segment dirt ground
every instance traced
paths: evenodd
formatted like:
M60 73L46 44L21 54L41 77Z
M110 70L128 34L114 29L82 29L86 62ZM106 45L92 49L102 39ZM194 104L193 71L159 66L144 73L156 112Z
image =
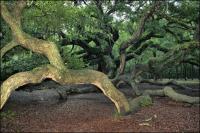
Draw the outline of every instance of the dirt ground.
M38 103L22 104L10 102L6 104L1 112L5 112L9 110L15 114L9 118L1 118L1 132L12 132L10 131L19 132L199 132L200 130L199 126L200 122L199 113L199 106L192 106L188 104L175 102L166 97L153 97L154 104L149 107L145 107L136 113L121 117L116 114L115 108L113 104L110 100L101 93L89 93L85 94L70 95L67 100L61 101L57 103ZM129 90L127 88L126 92L127 94Z

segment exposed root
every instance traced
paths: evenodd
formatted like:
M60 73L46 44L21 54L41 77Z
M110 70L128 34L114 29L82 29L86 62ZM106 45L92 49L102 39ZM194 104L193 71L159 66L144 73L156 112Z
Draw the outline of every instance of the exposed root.
M174 88L168 87L163 88L165 89L155 90L146 90L142 93L145 95L156 96L167 96L173 100L181 102L185 102L193 104L196 104L200 102L199 99L200 101L199 97L193 97L185 95L178 93L177 92L172 89Z
M135 113L137 111L141 108L145 106L148 106L152 104L152 100L150 96L167 96L173 100L181 102L186 102L192 104L199 104L200 101L199 97L193 97L181 94L180 94L176 92L170 87L165 87L164 89L154 90L145 90L142 95L129 101L131 112Z
M141 96L140 96L129 101L130 106L131 110L131 112L135 113L137 111L142 107L143 107L147 106L152 105L152 100L150 96L148 95L143 95Z
M165 87L163 90L165 95L176 101L185 102L193 104L199 103L200 102L199 99L200 101L199 97L193 97L181 94L180 94L176 92L170 87Z
M143 80L139 82L142 83L148 83L154 85L165 86L169 85L167 86L171 85L182 89L193 91L199 91L199 89L195 89L182 85L177 83L176 81L172 80L168 82L164 82L166 83L156 81L155 83L155 81L147 80Z

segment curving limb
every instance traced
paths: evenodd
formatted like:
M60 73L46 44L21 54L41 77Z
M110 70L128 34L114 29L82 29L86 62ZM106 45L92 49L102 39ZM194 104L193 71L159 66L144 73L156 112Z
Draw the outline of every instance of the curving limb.
M62 59L56 44L46 41L35 38L24 32L21 27L20 19L23 9L26 5L26 2L22 1L17 2L16 4L15 10L19 9L19 12L12 14L7 8L3 1L1 1L1 14L3 18L9 25L13 34L13 37L17 43L21 46L26 48L32 51L45 55L49 60L50 64L48 65L33 69L32 71L22 72L13 75L3 82L1 86L1 103L0 107L2 108L6 102L9 97L11 92L19 87L29 83L40 83L43 79L49 78L61 84L71 83L72 84L93 84L100 88L103 92L115 105L119 113L125 113L129 112L129 105L127 100L125 96L121 92L117 90L107 76L103 73L91 70L73 70L67 69Z
M123 68L124 70L126 63L126 49L130 47L132 45L136 44L142 36L142 35L144 31L145 22L151 17L156 10L157 9L160 7L161 3L160 1L156 1L150 8L141 18L139 22L138 27L136 30L136 31L127 41L123 42L120 46L120 63L119 72L120 74L124 72Z
M199 97L195 97L189 96L182 94L176 92L176 90L175 92L173 88L166 86L168 87L163 88L165 89L155 90L145 90L143 93L143 95L158 96L167 96L173 100L181 102L185 102L193 104L198 104L200 101L199 102L200 98Z
M10 95L12 91L16 89L21 86L31 83L39 83L43 80L47 78L49 78L61 84L80 84L84 83L93 84L100 88L104 94L114 103L119 113L124 114L130 111L129 104L125 96L120 91L115 88L106 75L100 72L92 70L72 70L68 71L62 70L57 68L52 65L46 65L41 67L36 68L31 71L23 72L18 73L13 75L3 82L1 86L1 103L0 107L2 108L6 102Z
M134 113L143 107L146 106L152 105L153 103L151 96L166 96L172 99L173 100L180 102L184 102L192 104L199 104L200 100L199 102L200 98L198 97L193 97L181 94L174 91L173 88L169 87L165 87L164 89L154 90L145 90L142 95L136 98L132 99L129 101L131 113L132 112Z
M7 44L0 50L1 56L1 58L10 50L15 47L19 45L18 43L17 43L13 40Z

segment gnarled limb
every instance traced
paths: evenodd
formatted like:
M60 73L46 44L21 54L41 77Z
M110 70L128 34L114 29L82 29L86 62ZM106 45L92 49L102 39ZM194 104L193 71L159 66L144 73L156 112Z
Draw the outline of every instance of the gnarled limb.
M0 50L1 56L1 58L10 50L15 47L19 45L18 43L17 43L13 40L7 44Z
M173 17L163 13L159 13L159 15L171 22L174 23L176 23L183 27L185 27L187 29L195 29L195 27L190 26L185 22L183 21L185 20L180 20L180 18L176 19L178 18Z
M31 51L36 52L45 55L49 60L51 64L61 69L65 69L65 66L59 53L57 46L53 43L46 41L42 40L32 37L24 32L22 31L21 27L20 22L18 22L15 18L16 16L14 17L11 15L3 1L1 1L1 14L4 20L7 22L11 29L13 34L13 36L16 42L20 44L20 46L21 46L28 49L33 50ZM21 11L23 10L21 8L26 7L24 6L19 6ZM21 4L19 3L24 1L21 1L17 4ZM20 12L17 14L20 15Z
M90 70L70 70L66 68L61 57L57 47L54 43L42 40L32 37L24 32L23 31L20 24L20 16L22 11L25 6L23 1L19 1L20 6L16 6L16 8L20 8L20 10L14 17L8 10L6 6L2 0L1 3L1 14L4 20L7 22L11 29L13 34L13 38L22 46L35 52L45 55L48 59L51 65L48 65L31 70L33 71L21 72L13 75L2 83L1 88L1 103L0 107L2 108L5 103L9 97L11 92L19 87L29 83L39 83L46 78L49 78L61 84L71 83L72 84L85 84L83 83L93 84L100 88L103 92L115 105L119 113L126 113L130 110L128 102L125 96L121 92L117 90L105 74L96 71Z
M196 104L194 103L199 103L200 102L199 99L200 101L199 97L193 97L181 94L180 94L176 92L170 87L165 87L163 90L165 95L176 101L185 102L194 104L192 103Z
M49 78L61 84L80 84L84 83L93 84L100 88L106 96L114 103L118 111L118 112L123 114L129 112L130 108L127 100L125 96L119 91L113 85L105 74L92 70L73 70L67 71L61 70L56 67L52 65L46 65L41 67L36 68L31 71L23 72L18 73L13 75L3 82L1 86L1 103L0 107L2 108L5 103L9 97L12 91L23 85L31 83L39 83L43 80L47 78Z
M135 112L144 106L148 106L152 104L152 100L150 96L167 96L173 100L181 102L185 102L193 104L199 103L200 101L199 97L193 97L181 94L180 94L176 92L170 87L165 87L164 89L154 90L145 90L142 95L129 101L131 112Z
M185 102L193 104L199 103L200 101L199 102L200 98L198 97L193 97L181 94L174 91L173 88L169 87L165 87L164 89L156 90L145 90L143 93L143 95L158 96L167 96L173 100L181 102Z
M161 3L160 1L156 1L152 7L142 16L139 22L138 27L136 31L131 37L131 38L126 41L125 42L121 44L120 49L120 69L119 73L121 73L125 70L121 70L125 68L126 62L126 50L129 46L133 45L138 42L139 39L141 38L142 34L144 31L145 22L149 19L160 5Z
M112 80L113 84L117 86L118 84L119 86L120 81L122 81L129 85L129 87L130 85L133 90L133 94L134 93L138 96L141 94L138 88L138 86L136 82L134 81L136 80L132 80L132 76L129 74L124 74L119 76L118 76L113 79Z

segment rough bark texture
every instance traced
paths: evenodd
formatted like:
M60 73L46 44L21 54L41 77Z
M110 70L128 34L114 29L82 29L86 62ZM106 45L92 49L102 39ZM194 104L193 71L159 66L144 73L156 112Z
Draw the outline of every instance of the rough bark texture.
M134 93L138 96L141 94L138 88L138 86L136 82L135 83L135 79L134 81L131 74L124 74L116 77L112 80L113 84L117 86L118 85L120 84L120 81L122 81L129 85L129 87L130 85L133 90L133 94Z

